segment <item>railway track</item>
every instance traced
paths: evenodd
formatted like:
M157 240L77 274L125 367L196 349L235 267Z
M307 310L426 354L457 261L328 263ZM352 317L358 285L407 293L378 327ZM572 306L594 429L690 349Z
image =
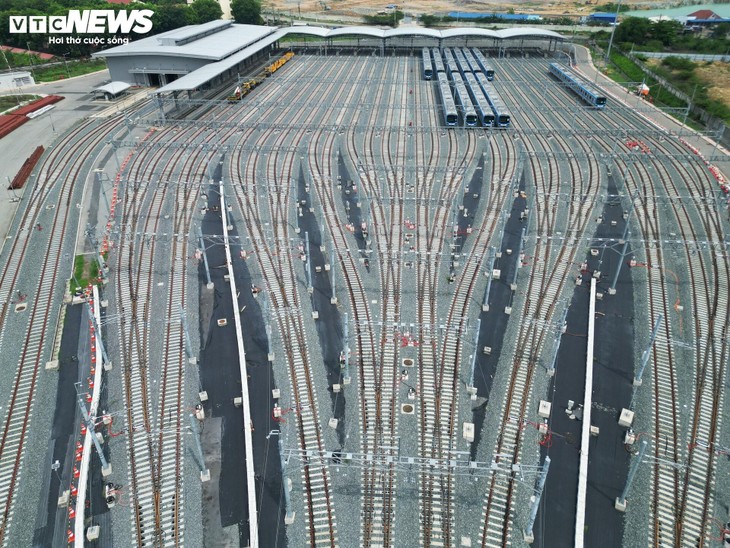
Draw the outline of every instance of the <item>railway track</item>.
M713 256L704 251L686 246L683 252L691 295L691 322L684 326L677 306L682 294L671 266L677 259L667 258L663 249L648 244L644 246L649 284L649 312L652 323L660 313L663 317L652 355L654 390L653 428L651 435L655 442L652 449L655 462L652 466L652 534L648 544L660 546L702 546L711 541L710 521L714 513L715 468L724 393L722 389L727 359L728 305L727 283L729 266L726 255ZM692 201L672 202L670 217L659 218L661 208L654 198L635 198L642 212L638 222L644 238L662 237L669 230L661 226L668 224L690 242L706 238L711 241L723 241L721 214L713 206ZM635 174L627 169L625 175L630 190L636 196L644 190L652 190L654 195L679 194L688 188L694 194L707 196L712 184L708 173L679 167L682 189L661 163L650 160L651 164L635 163ZM680 361L673 346L673 339L683 340L692 337L692 384L690 404L686 423L682 424L681 401ZM669 461L677 466L664 466L661 461ZM676 295L675 307L671 307L672 295ZM650 174L647 165L651 165L655 171ZM653 181L648 189L645 181Z
M274 153L268 157L257 153L245 163L239 150L235 152L230 163L230 179L246 181L244 185L234 185L235 196L254 247L254 251L266 283L266 293L282 339L292 392L292 408L296 409L297 437L300 451L304 454L310 449L320 456L325 449L320 423L317 396L313 380L315 376L303 319L303 306L300 300L296 271L292 258L289 229L289 216L292 201L291 189L297 157L292 150L284 151L282 145L297 135L285 131L274 135L252 135L253 141L258 146L268 146L273 142ZM302 468L302 481L304 488L305 526L309 546L334 546L338 544L337 528L328 463L320 457L311 457ZM301 111L283 109L279 116L295 122L306 114ZM277 188L278 192L267 192L263 201L256 188L260 181L263 185ZM328 93L325 89L315 86L311 93ZM293 140L298 147L304 136L300 135ZM238 168L245 164L243 176L239 175ZM270 225L271 235L264 229L265 223Z
M519 177L514 140L501 134L489 138L491 187L485 213L471 229L461 272L443 262L452 234L450 206L460 200L458 180L478 153L475 133L450 131L444 140L409 128L412 116L415 126L438 125L438 110L423 108L422 89L407 76L418 62L404 57L381 62L396 77L359 95L336 85L345 79L345 64L327 72L324 62L308 67L306 86L299 96L283 90L291 100L266 119L277 128L269 133L252 126L276 92L264 85L248 110L211 106L216 117L240 121L244 129L215 137L231 150L228 177L266 283L266 292L282 341L291 387L299 451L325 452L315 380L319 376L307 337L297 255L290 232L301 151L308 147L312 185L344 280L354 321L361 452L384 459L397 456L400 347L404 288L413 282L404 275L404 245L413 245L418 302L418 455L445 463L457 439L459 374L471 305L488 247L498 245L495 233L510 202L513 181ZM515 342L518 351L510 365L510 384L498 413L503 427L493 450L499 462L520 463L535 371L558 303L579 260L598 190L597 146L609 153L612 144L598 138L592 144L538 134L540 127L554 127L555 122L535 112L536 124L528 124L527 115L512 123L525 144L531 184L527 195L571 195L567 205L535 198L530 209L534 231L539 235L525 291L523 316ZM129 398L128 425L136 425L130 435L130 470L139 509L134 518L140 544L183 541L181 492L176 484L181 461L169 457L180 452L181 416L169 417L182 406L182 357L180 325L172 321L165 329L163 380L167 381L157 394L151 393L147 369L150 341L141 326L147 321L154 291L148 274L166 258L170 265L165 306L170 318L185 301L186 242L174 241L169 257L151 242L144 259L140 240L119 252L120 306L134 311L132 325L124 325ZM694 363L694 405L685 437L672 438L672 458L688 468L664 473L657 464L653 492L656 504L654 541L666 546L703 541L712 512L715 456L711 448L717 445L723 399L721 387L727 359L727 293L727 264L699 251L705 271L692 272L694 332L699 334ZM394 465L365 465L362 476L360 543L367 546L395 544L397 473ZM457 483L453 476L423 469L417 473L420 511L419 541L422 546L454 545L458 539L453 503ZM329 463L319 457L309 459L302 468L307 544L315 546L338 544ZM179 189L173 197L159 192L128 199L129 212L123 223L131 233L157 232L161 209L169 202L179 205L171 222L177 235L186 232L198 192ZM480 543L485 547L510 543L516 504L512 480L494 475L487 490ZM655 378L660 379L655 439L678 425L675 367L672 344L657 344L654 351ZM336 176L340 151L358 177L357 185L369 225L345 231ZM660 336L669 340L679 327L669 304L674 290L662 269L649 269L651 318L663 310L665 319ZM722 241L722 225L703 209L700 223L682 207L675 210L676 225L688 227L685 240L701 240L705 232ZM447 330L442 338L435 330L439 307L438 283L446 269L455 274L453 295L448 298ZM322 118L324 129L313 134L298 132L305 115L296 98L306 95L325 99L306 115ZM647 241L661 239L666 232L649 200L642 230ZM664 167L657 161L652 172L623 173L637 191ZM138 166L180 163L184 148L167 159L156 155L136 162ZM200 158L195 152L177 178L200 178ZM355 81L367 81L379 65L366 62L350 73ZM368 283L380 284L379 323L370 305ZM647 263L664 265L667 261L660 249L646 245ZM684 185L707 176L684 167ZM209 137L189 131L180 136L192 145ZM376 107L353 115L346 106L359 102ZM354 251L361 238L372 239L372 248ZM514 91L506 97L523 104L529 97ZM550 239L560 231L566 236L562 248ZM673 181L668 170L659 179L668 189ZM294 63L282 76L301 74ZM564 161L541 154L558 150ZM669 141L666 151L677 151L679 145ZM412 189L416 197L412 206L406 203ZM396 102L405 108L379 108ZM404 167L409 160L417 167L411 172ZM434 165L442 159L452 170ZM360 260L372 258L366 270ZM139 364L136 374L127 363Z
M38 271L38 285L26 303L30 311L16 371L10 392L10 398L4 418L0 449L0 504L2 508L0 519L0 544L8 546L9 538L8 533L13 519L16 488L19 484L23 465L25 444L32 415L37 380L49 338L55 337L55 324L51 318L53 309L48 303L59 302L61 297L58 272L64 271L61 261L64 237L74 229L68 225L71 204L83 167L93 158L100 154L99 148L88 145L120 124L118 117L98 125L91 132L89 138L75 137L46 156L41 165L36 183L30 195L31 200L22 217L19 234L14 238L0 280L0 294L3 302L0 317L3 337L11 305L10 298L20 278L21 266L32 242L49 235L48 242L33 243L44 247L42 266ZM52 195L57 189L58 195L51 225L45 227L45 233L37 222L41 210L48 205ZM94 124L88 122L80 127L87 128Z
M518 328L515 344L516 351L511 361L508 385L499 411L500 427L493 453L496 462L511 465L521 461L524 436L523 423L529 419L530 397L536 369L560 296L567 287L578 256L578 246L573 246L572 238L581 238L588 229L588 224L599 189L599 170L595 158L588 157L588 173L581 177L581 168L576 159L568 156L568 172L563 174L557 160L549 158L544 163L534 155L528 154L529 172L532 176L534 187L526 188L527 195L536 195L531 208L536 233L540 236L535 245L532 262L524 296L523 320ZM480 542L482 546L508 545L511 541L515 509L515 486L512 477L494 474L490 480L485 499L483 522ZM571 200L564 220L558 214L556 203L543 202L538 196L555 194L566 179L569 183L581 181L581 188L566 188L568 194L583 196L584 200ZM553 145L544 136L525 136L525 141L537 150L554 150L556 145L567 153L576 146L553 137ZM568 245L554 249L550 237L560 230L565 233ZM525 118L512 122L517 132L524 126L537 128L537 123ZM502 95L510 102L525 101L516 89ZM546 127L551 127L542 113L536 113ZM586 145L578 142L578 148L586 149ZM558 219L563 220L563 226L558 225Z
M721 380L727 353L727 257L722 254L715 256L689 243L682 248L682 262L687 266L689 295L679 285L679 278L672 268L679 261L651 241L660 241L669 232L678 232L686 242L705 240L723 242L723 230L720 212L714 208L713 191L715 185L707 169L699 162L673 162L668 166L661 158L674 157L679 158L688 152L679 140L667 133L665 137L648 137L644 143L647 154L642 153L640 162L616 162L614 168L620 173L633 200L631 206L641 210L638 224L644 240L641 251L645 255L649 288L648 313L652 325L660 313L663 317L652 353L653 380L653 428L649 434L654 441L651 488L652 529L648 542L650 546L698 546L710 542L712 535L709 529L714 513L715 467L724 394ZM692 354L693 368L691 393L682 386L680 363L686 360L686 353L680 358L674 341L689 337L695 337ZM615 128L631 128L636 122L621 111L606 124ZM684 322L687 318L678 304L690 295L693 322ZM623 148L626 144L596 141L608 155L613 153L618 145ZM626 138L642 131L627 129ZM689 190L689 199L670 199L671 196L685 196ZM691 406L682 406L680 402L690 400ZM671 215L661 215L662 209L669 210Z
M202 181L207 160L199 150L185 158L180 150L165 158L167 151L163 148L153 154L148 151L133 157L125 190L121 220L121 244L117 254L116 293L121 320L118 325L124 375L129 473L132 497L132 524L139 546L178 546L184 544L183 494L180 482L183 453L182 446L185 419L183 335L180 322L172 320L185 305L185 290L188 256L186 239L174 238L170 254L156 246L156 237L146 241L143 234L156 234L162 227L165 203L172 202L174 234L184 234L189 230L201 186L185 184L159 186L154 178L158 166L163 163L159 179L165 181L176 177L180 181ZM154 303L153 278L156 269L163 266L168 273L168 291L162 299L169 318L164 329L159 370L150 371L151 356L149 331ZM204 130L177 135L178 139L199 140ZM159 388L156 393L151 378L159 374ZM164 135L148 133L146 138L162 140Z

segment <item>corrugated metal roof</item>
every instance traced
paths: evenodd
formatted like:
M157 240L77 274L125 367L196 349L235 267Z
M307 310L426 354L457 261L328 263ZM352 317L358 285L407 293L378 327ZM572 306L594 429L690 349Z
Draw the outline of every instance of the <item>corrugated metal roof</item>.
M156 90L156 94L167 93L177 91L185 91L198 88L205 84L227 70L237 65L244 60L254 54L275 42L286 34L282 31L276 31L276 32L231 56L220 61L208 64Z
M125 82L117 81L113 81L105 85L95 88L94 91L100 91L108 93L115 95L124 91L130 88L131 84Z
M217 31L210 29L211 33L200 38L181 45L173 45L173 41L185 40L200 31L194 26L190 26L146 38L95 53L93 57L112 57L134 55L148 55L175 56L213 60L217 61L229 56L277 30L272 27L253 25L232 25L227 21L219 21L227 25Z

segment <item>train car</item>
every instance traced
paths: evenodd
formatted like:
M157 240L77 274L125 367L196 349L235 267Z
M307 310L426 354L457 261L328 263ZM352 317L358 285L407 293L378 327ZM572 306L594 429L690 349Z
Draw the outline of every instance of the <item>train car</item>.
M464 57L466 61L470 67L472 72L481 72L481 68L472 54L468 48L462 48L462 52Z
M476 78L472 73L465 74L467 91L469 91L480 123L484 127L492 127L494 124L495 117L487 99Z
M489 66L483 54L476 48L472 48L472 51L477 63L481 68L482 71L485 75L488 81L492 81L495 77L495 73L494 69Z
M461 111L463 115L464 125L472 127L477 125L478 118L470 97L468 93L464 82L460 76L452 77L454 84L454 93L456 105ZM457 75L459 73L451 73Z
M440 51L436 48L432 48L433 60L433 69L436 74L445 72L445 68L442 57Z
M579 76L574 72L568 68L557 63L551 63L549 67L550 73L586 102L598 109L604 109L606 104L606 96L600 92L599 89Z
M433 75L433 65L430 52L428 48L424 47L422 51L423 65L423 76L425 80L431 80Z
M456 126L458 122L458 114L452 93L450 84L445 72L439 72L437 75L445 122L447 126Z
M508 128L511 124L511 115L496 89L483 73L476 74L476 77L487 99L495 117L495 126L501 128Z
M449 48L444 48L443 52L444 62L447 71L451 72L452 71L458 70L455 60L452 53Z
M454 48L453 53L457 65L460 71L464 74L471 72L471 68L460 49Z

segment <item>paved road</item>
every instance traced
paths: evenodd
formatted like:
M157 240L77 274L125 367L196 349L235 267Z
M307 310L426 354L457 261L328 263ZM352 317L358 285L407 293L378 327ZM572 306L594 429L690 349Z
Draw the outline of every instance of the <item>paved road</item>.
M23 190L12 192L8 190L8 181L13 179L25 161L37 146L41 145L49 149L57 139L62 139L65 132L81 119L95 112L105 109L109 105L102 102L93 103L91 90L109 79L108 70L56 82L29 86L21 88L21 93L56 94L66 97L47 113L30 120L7 136L0 139L0 183L5 188L0 193L0 237L5 237L19 204L11 201L15 196L23 198Z

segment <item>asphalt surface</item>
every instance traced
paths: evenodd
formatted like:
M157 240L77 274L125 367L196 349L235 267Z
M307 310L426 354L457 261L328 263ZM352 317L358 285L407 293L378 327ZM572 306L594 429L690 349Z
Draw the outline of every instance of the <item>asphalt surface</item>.
M215 287L213 310L209 329L201 331L200 371L202 387L208 394L206 413L221 419L221 461L219 487L220 519L223 528L238 524L240 546L248 546L248 511L246 488L245 456L242 409L233 406L233 399L241 395L239 360L229 283L224 280L225 251L223 245L206 245L211 277ZM272 371L267 359L268 348L262 312L257 299L251 292L251 275L244 260L234 259L234 273L240 293L238 307L244 309L241 315L249 381L252 421L254 426L253 439L257 498L259 506L259 541L261 546L286 546L283 511L278 508L283 495L279 454L276 435L267 439L267 433L279 427L270 414L274 404L271 391L275 386ZM202 229L204 234L218 235L222 233L218 188L215 184L208 193L209 210L203 218ZM238 234L233 219L234 230L229 233L233 242ZM217 319L228 319L225 327L217 326ZM239 256L234 244L232 251L234 257Z
M92 103L93 96L91 90L109 80L109 73L105 70L100 72L55 82L22 87L19 93L55 94L63 96L64 100L56 103L52 109L36 118L30 120L11 133L0 140L0 157L3 161L0 165L0 183L7 189L8 179L13 179L25 161L39 145L49 148L74 124L83 118L108 107L109 103ZM5 237L18 207L18 202L12 200L23 197L24 189L14 191L4 190L0 195L0 236Z
M74 384L78 379L79 370L78 365L79 359L78 355L82 321L83 305L67 306L66 316L59 355L59 366L55 413L50 438L52 445L52 454L48 464L49 468L57 461L58 469L49 476L49 483L46 488L46 496L41 498L42 503L46 508L46 513L38 513L38 522L34 531L33 546L50 546L54 544L54 535L58 522L65 522L65 509L58 509L57 502L60 493L68 487L72 458L69 454L69 447L76 437L75 420L77 407Z
M477 396L485 400L472 409L472 421L475 425L475 439L471 447L471 458L475 459L482 436L482 426L484 422L484 415L491 396L492 385L501 354L505 334L510 316L505 313L505 308L513 303L513 294L510 284L514 277L519 258L518 249L524 223L519 214L526 208L526 199L521 195L513 200L510 215L506 222L502 240L499 245L501 257L495 258L494 269L501 270L500 279L492 281L487 302L490 309L486 312L482 311L479 317L481 321L478 339L474 378L474 385L477 390ZM491 347L491 353L487 356L482 350L487 346ZM470 188L476 190L481 188L472 181ZM510 248L514 251L510 256L505 252ZM519 189L524 190L524 179L520 184ZM483 295L476 294L476 299L482 299ZM490 266L485 264L485 269Z
M318 338L326 373L332 408L332 416L338 419L337 432L339 447L332 449L339 449L344 446L346 433L345 410L345 395L343 391L335 393L332 388L332 384L342 384L343 377L339 359L341 351L344 347L343 334L343 321L337 305L331 304L332 288L330 273L337 271L336 265L332 264L330 272L325 272L325 264L330 263L331 257L326 257L321 249L324 244L320 226L324 219L319 220L310 208L320 213L322 209L313 205L312 196L306 183L303 173L299 175L298 198L302 215L297 217L302 245L305 245L305 235L309 236L309 254L313 292L311 296L313 307L319 315L316 325ZM344 278L339 281L344 284ZM320 273L316 272L319 267Z
M591 437L585 519L585 546L621 547L624 530L623 514L614 509L614 502L625 486L630 456L623 444L624 429L617 424L621 408L629 406L634 363L633 292L631 269L623 264L616 286L617 294L609 297L608 290L621 256L617 251L606 250L597 257L586 256L587 268L583 273L583 283L575 288L567 318L567 329L562 338L551 389L552 396L551 439L541 448L541 462L549 453L551 462L541 507L535 527L535 546L569 546L573 545L582 422L566 415L568 400L573 400L576 405L583 404L590 281L591 274L598 269L602 273L596 291L606 295L596 305L592 423L599 428L599 437ZM620 205L607 202L602 213L603 220L594 235L598 238L621 238L625 225ZM607 194L618 194L614 181L610 177Z

